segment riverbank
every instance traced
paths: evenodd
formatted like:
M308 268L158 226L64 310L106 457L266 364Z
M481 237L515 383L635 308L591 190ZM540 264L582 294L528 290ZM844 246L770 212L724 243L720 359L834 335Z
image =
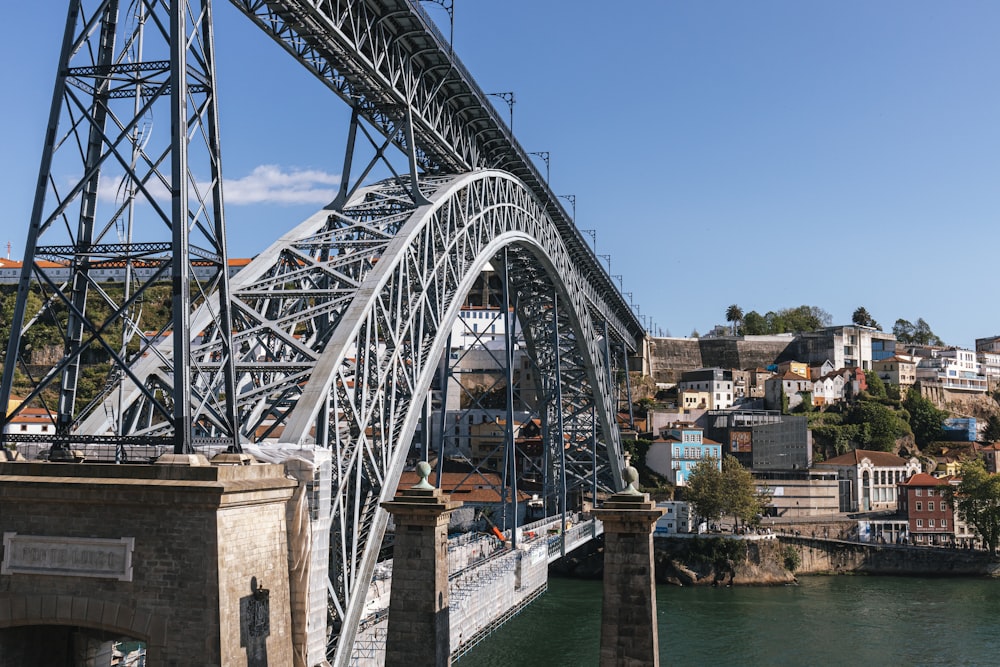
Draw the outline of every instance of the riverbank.
M792 584L800 574L858 574L899 576L1000 578L1000 561L983 551L895 545L881 545L814 537L807 535L782 534L763 539L743 539L739 536L683 536L654 538L655 579L657 583L678 586L768 586ZM549 567L551 575L585 579L600 579L603 572L603 544L597 540Z

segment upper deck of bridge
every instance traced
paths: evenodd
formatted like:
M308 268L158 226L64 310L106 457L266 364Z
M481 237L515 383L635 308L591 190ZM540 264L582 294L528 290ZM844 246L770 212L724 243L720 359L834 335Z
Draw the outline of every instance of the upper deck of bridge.
M430 172L459 172L482 168L500 168L516 176L534 192L558 227L575 261L587 277L594 301L614 330L631 344L643 337L643 327L558 199L495 109L429 16L415 0L332 0L318 4L304 0L231 1L310 69L367 120L385 131L403 150L414 149L420 166ZM415 147L406 146L406 135L397 128L409 108Z

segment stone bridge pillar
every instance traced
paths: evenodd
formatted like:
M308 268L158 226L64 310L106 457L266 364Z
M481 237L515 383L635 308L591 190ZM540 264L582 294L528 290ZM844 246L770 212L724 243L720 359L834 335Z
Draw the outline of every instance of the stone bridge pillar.
M666 511L649 500L648 494L641 494L633 487L638 478L635 468L629 467L624 471L628 487L624 492L614 495L599 509L593 511L594 516L603 522L605 539L600 659L600 667L659 667L659 656L655 592L653 540L652 535L656 520Z
M177 465L118 465L0 462L0 665L67 664L68 645L78 637L77 627L98 641L126 637L146 643L148 664L168 666L292 665L292 631L290 618L286 505L297 483L286 478L281 464L210 466L203 456Z
M422 478L420 483L397 494L393 501L383 503L383 507L392 514L395 522L395 542L386 646L385 667L445 667L451 663L447 543L447 529L450 513L463 504L451 499L426 481L431 468L425 461L417 465Z

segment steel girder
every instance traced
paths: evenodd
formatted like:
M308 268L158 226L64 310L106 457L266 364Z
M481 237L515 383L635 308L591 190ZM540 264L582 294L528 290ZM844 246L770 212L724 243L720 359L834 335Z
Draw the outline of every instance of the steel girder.
M416 0L230 0L238 9L397 146L404 155L415 151L419 165L429 173L455 172L481 168L499 168L516 176L533 191L564 237L567 248L581 273L587 277L586 288L592 309L600 312L616 339L624 340L634 352L644 329L610 277L524 149L442 35ZM412 126L412 139L400 128Z
M10 336L0 393L4 406L12 392L24 327L42 317L59 326L64 345L63 357L43 378L30 378L26 399L9 415L0 414L3 427L23 409L42 406L53 418L56 434L49 438L54 453L71 448L77 425L95 405L78 406L77 393L88 354L109 356L111 372L100 398L105 399L120 378L132 376L133 359L149 351L140 313L155 281L173 280L171 330L186 334L172 337L168 385L187 387L208 423L192 417L188 403L151 388L146 395L150 420L172 426L163 438L178 452L190 452L196 435L211 432L237 446L232 360L227 342L221 341L212 369L190 367L188 329L192 308L205 304L207 293L228 291L227 256L222 202L211 10L210 0L136 0L123 9L119 0L70 0L68 12ZM103 268L127 269L124 288L107 288L101 276ZM214 323L223 331L229 329L228 298L215 301ZM39 297L42 311L22 327L32 299ZM213 395L199 393L200 386L225 386L229 388ZM117 436L129 433L120 422L102 433ZM69 273L65 282L50 275L57 270ZM210 267L209 276L201 275L195 267ZM16 441L19 434L5 434L1 440Z
M547 440L557 454L548 458L554 474L570 492L598 485L606 491L619 487L623 458L614 418L616 398L599 334L604 322L594 320L581 276L557 228L529 190L513 176L499 171L479 171L459 176L424 178L420 184L430 205L414 206L407 185L389 181L365 190L342 212L322 210L284 236L232 279L233 345L236 355L239 418L246 438L327 446L335 451L331 605L342 631L337 650L349 650L387 521L378 503L392 498L423 409L423 398L430 389L465 297L482 268L506 248L509 284L517 296L518 311L529 352L538 365L547 412ZM170 379L161 369L171 350L165 345L136 364L133 375L168 392ZM192 347L192 355L207 365L219 349L220 342L208 335ZM135 400L127 413L144 415L147 392L129 381L122 393ZM211 302L193 316L193 332L209 327L213 310ZM97 410L86 428L101 431L103 411ZM556 385L562 388L562 404L555 403Z

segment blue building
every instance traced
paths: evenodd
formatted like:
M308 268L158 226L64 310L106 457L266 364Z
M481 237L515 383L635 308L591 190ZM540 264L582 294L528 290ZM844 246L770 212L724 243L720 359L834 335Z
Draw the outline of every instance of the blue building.
M679 422L667 426L661 430L660 436L651 446L646 458L647 467L660 474L666 476L675 486L684 486L690 473L699 462L708 458L714 459L716 466L721 470L722 444L704 437L702 428L688 423Z

